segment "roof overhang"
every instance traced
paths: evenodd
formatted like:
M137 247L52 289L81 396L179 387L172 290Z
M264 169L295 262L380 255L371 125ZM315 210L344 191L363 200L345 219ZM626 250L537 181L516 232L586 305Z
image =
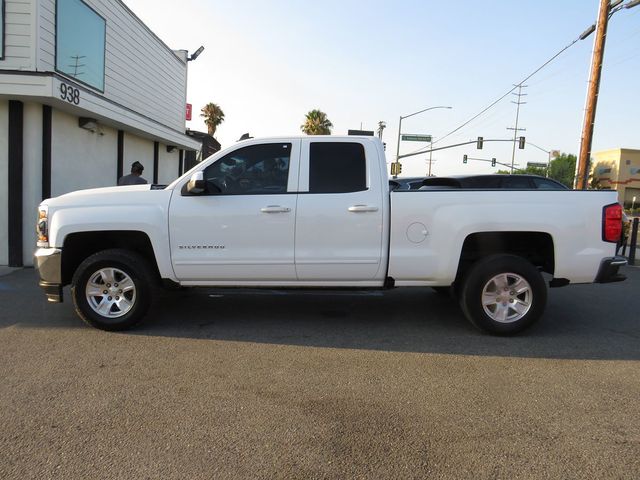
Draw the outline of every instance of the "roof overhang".
M201 145L198 141L179 131L107 99L85 87L55 73L41 73L4 71L0 71L0 98L6 98L15 100L39 102L79 117L88 117L96 119L98 123L117 129L121 129L144 138L189 150L199 150ZM61 84L72 85L79 90L80 94L77 98L77 103L65 99L61 92Z

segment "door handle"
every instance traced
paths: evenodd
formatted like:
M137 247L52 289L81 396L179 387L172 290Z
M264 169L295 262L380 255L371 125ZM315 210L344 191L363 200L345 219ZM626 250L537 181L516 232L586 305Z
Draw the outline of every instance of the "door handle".
M374 212L378 211L378 207L374 206L364 205L354 205L348 208L349 213L350 212Z
M287 207L284 207L276 205L271 205L261 208L261 212L266 213L286 213L291 211L291 209Z

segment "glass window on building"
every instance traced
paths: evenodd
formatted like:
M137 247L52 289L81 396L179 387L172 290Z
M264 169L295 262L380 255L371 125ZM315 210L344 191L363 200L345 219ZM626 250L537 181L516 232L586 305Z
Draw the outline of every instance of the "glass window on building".
M104 91L105 41L106 21L92 9L80 0L57 0L56 51L56 70L98 90Z

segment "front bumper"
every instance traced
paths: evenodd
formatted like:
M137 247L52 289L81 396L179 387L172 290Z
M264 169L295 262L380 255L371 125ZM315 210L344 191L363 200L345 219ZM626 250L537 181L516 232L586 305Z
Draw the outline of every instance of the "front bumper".
M63 301L62 278L62 270L61 266L62 250L55 248L38 248L34 254L34 263L39 273L40 279L39 286L43 288L49 302L56 303L60 303Z
M595 279L593 283L607 283L623 281L626 279L626 276L618 273L618 268L627 264L626 258L621 256L616 256L614 257L606 258L601 261L601 264Z

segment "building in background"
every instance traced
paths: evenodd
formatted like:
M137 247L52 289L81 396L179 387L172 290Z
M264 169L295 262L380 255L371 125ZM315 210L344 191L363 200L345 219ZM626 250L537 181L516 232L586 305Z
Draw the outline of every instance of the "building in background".
M626 208L630 208L634 197L636 197L636 205L640 204L640 150L621 148L597 152L593 154L593 158L591 172L593 178L598 184L600 188L612 189L617 191L619 202L623 204Z
M200 143L201 147L200 151L198 152L192 150L185 152L184 165L184 172L194 167L199 162L207 158L217 152L221 149L221 144L211 135L207 133L193 130L187 129L186 134L195 139Z
M185 134L185 115L188 55L185 50L171 51L121 0L0 0L0 168L0 265L18 266L31 264L35 240L35 210L41 200L75 190L115 185L119 177L129 172L132 163L139 160L145 167L143 176L153 183L169 183L183 172L184 151L200 150L201 142Z

